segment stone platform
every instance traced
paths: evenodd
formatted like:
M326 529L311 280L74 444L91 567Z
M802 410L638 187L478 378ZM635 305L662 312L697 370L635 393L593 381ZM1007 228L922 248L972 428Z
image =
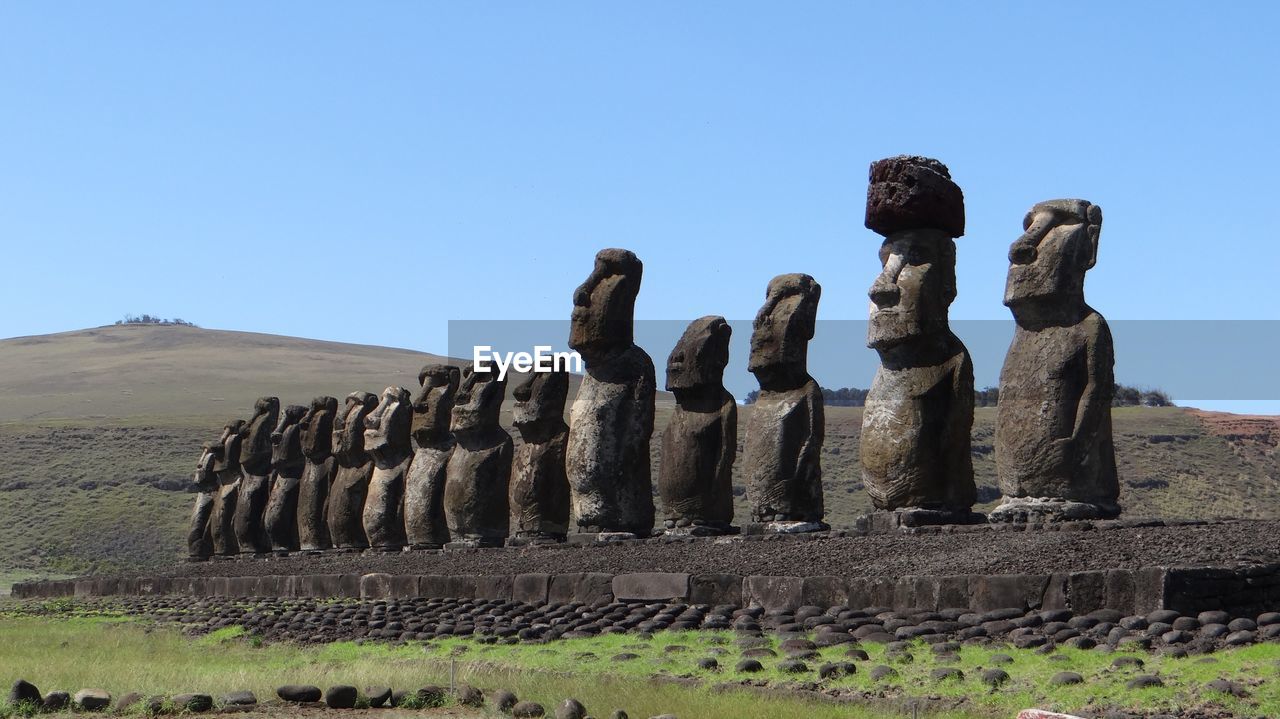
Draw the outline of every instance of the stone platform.
M1078 614L1104 608L1135 614L1166 608L1186 613L1217 608L1243 615L1280 608L1280 521L1171 522L1126 520L1045 525L982 525L905 528L886 533L837 531L802 535L747 535L709 538L665 537L590 545L564 544L513 548L379 553L329 553L184 563L150 575L20 583L13 588L17 597L148 595L387 598L426 597L505 599L532 602L643 600L788 608L805 605L939 609L964 606L974 609L1069 609Z

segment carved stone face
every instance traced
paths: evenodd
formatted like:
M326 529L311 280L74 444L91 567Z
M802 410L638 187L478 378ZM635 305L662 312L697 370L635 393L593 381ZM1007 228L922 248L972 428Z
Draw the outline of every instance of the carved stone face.
M337 399L329 396L321 396L313 399L309 410L301 421L301 444L304 455L315 462L322 462L332 454L333 429L338 407Z
M946 332L948 308L955 296L955 243L949 236L939 230L909 230L893 234L883 242L880 252L882 271L867 292L871 300L868 336L868 346L877 350L891 347L933 334Z
M213 466L213 471L222 471L235 470L239 468L239 462L240 448L245 430L246 424L244 420L235 420L225 425L223 432L216 446L209 448L214 453Z
M413 405L412 432L421 445L429 442L432 437L444 435L448 430L455 397L460 382L461 372L457 366L441 365L426 365L419 373L419 381L422 388Z
M299 405L290 405L282 412L271 438L273 446L272 467L277 469L292 464L300 463L303 459L301 447L301 421L307 412L307 408Z
M1085 273L1095 264L1102 217L1100 208L1082 200L1056 200L1036 204L1023 220L1024 232L1012 245L1009 254L1010 264L1003 304L1012 308L1028 300L1082 298Z
M569 383L568 373L563 371L530 373L529 377L514 389L513 423L517 428L529 426L542 421L562 420L566 402Z
M612 352L632 345L634 305L641 283L642 263L632 252L621 249L604 249L597 254L594 269L585 282L574 291L570 336L568 344L588 362L605 357Z
M386 387L376 408L365 417L364 443L366 451L375 452L384 450L407 451L410 446L410 434L412 422L412 411L411 396L408 390L401 387Z
M495 428L499 426L499 416L505 393L505 380L499 380L497 371L476 372L471 366L463 369L461 382L452 411L450 428L454 433Z
M365 417L377 406L378 400L377 396L366 392L354 392L346 397L342 413L335 419L332 440L333 454L349 458L358 457L365 453L364 442Z
M707 386L721 386L723 373L729 359L729 346L732 328L722 316L706 316L693 321L686 329L669 356L666 371L666 388L669 392Z
M222 444L207 443L203 446L201 456L197 463L193 481L198 489L205 491L216 484L215 465L223 450Z
M760 377L761 373L784 367L802 370L806 367L808 342L814 335L817 308L822 289L812 277L804 274L787 274L776 277L769 283L765 302L754 320L748 370Z

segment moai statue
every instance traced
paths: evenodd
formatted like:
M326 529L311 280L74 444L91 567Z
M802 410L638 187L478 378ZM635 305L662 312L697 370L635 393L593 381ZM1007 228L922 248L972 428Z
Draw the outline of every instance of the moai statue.
M217 454L221 452L221 445L205 443L193 477L193 484L196 490L196 498L193 506L187 542L189 561L200 561L208 559L213 553L212 531L210 523L218 485L214 465Z
M475 547L501 547L509 534L509 488L513 451L512 437L499 425L499 415L505 392L505 379L499 380L497 370L478 372L467 366L463 371L451 416L451 428L456 444L447 463L444 505L452 545Z
M569 487L565 469L565 453L569 428L563 418L569 383L569 375L566 371L534 372L514 390L513 424L521 435L522 443L515 451L510 489L510 511L513 536L512 543L534 543L564 541L568 531L569 515Z
M675 395L676 407L662 436L658 485L667 533L701 535L733 533L732 466L737 452L737 413L735 399L723 386L722 377L729 358L729 345L732 329L723 317L709 316L692 321L668 357L666 389Z
M327 520L332 546L341 549L363 549L369 546L363 523L363 511L369 483L375 468L373 458L366 452L364 444L365 418L378 406L378 397L370 393L357 391L347 395L342 413L335 418L332 445L336 463L334 478L329 491L327 510Z
M405 480L404 516L407 542L412 549L439 549L451 540L444 508L447 464L456 442L449 429L454 402L460 381L461 372L457 366L439 364L425 366L418 375L422 389L413 406L412 435L416 448Z
M760 383L760 393L750 412L746 428L743 469L752 518L764 531L793 533L825 530L821 453L824 437L824 405L820 387L807 372L807 348L815 330L817 309L822 287L807 274L783 274L768 283L765 302L754 320L748 368Z
M1096 262L1102 215L1101 208L1084 200L1068 199L1037 203L1023 219L1024 233L1012 244L1004 303L1014 314L1016 330L1001 373L995 447L998 480L1005 499L990 515L991 521L1012 521L1111 518L1119 515L1119 485L1115 460L1110 409L1114 391L1112 338L1106 320L1084 302L1084 275Z
M586 373L571 409L566 454L566 470L571 492L571 501L578 532L643 537L652 533L655 515L650 467L650 441L654 424L656 385L654 367L649 355L633 342L633 312L642 277L642 263L631 251L605 248L596 255L594 271L574 293L569 344L583 359Z
M255 402L254 414L247 424L240 457L242 477L235 513L234 524L236 538L241 553L269 553L272 548L265 524L265 510L269 498L272 454L271 436L279 417L279 399L274 397L262 397Z
M327 523L327 502L329 490L336 470L336 461L332 452L333 429L338 409L337 399L328 395L314 398L308 411L300 423L301 450L306 460L298 489L297 520L300 550L309 551L325 550L331 547Z
M280 415L279 422L271 436L273 446L272 461L273 473L269 497L264 516L266 530L275 551L297 551L300 547L297 518L299 490L306 459L302 452L301 439L301 422L308 410L306 406L290 405Z
M242 475L240 457L246 424L244 420L235 420L225 425L221 436L216 444L208 445L208 449L212 456L212 470L216 479L217 486L214 492L213 504L209 520L211 541L215 555L238 555L239 549L234 529L234 520Z
M876 509L889 511L871 516L872 526L889 527L980 522L986 519L970 511L976 497L970 445L974 401L972 361L965 347L949 328L948 309L956 294L954 238L964 235L963 195L942 163L928 158L899 156L871 164L865 225L885 238L879 252L883 269L870 288L868 344L880 356L880 364L865 402L860 446L861 476Z
M405 525L403 511L406 477L413 454L411 442L412 414L411 396L408 390L401 387L387 387L382 394L379 404L365 419L364 445L374 462L374 466L363 511L364 529L371 547L386 550L400 550L405 544Z

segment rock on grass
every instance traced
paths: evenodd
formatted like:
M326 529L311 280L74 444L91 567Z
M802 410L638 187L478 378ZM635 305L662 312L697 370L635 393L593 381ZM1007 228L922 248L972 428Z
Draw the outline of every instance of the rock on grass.
M276 689L277 696L281 699L285 701L297 703L305 703L318 702L322 697L322 692L320 688L312 685L284 685Z

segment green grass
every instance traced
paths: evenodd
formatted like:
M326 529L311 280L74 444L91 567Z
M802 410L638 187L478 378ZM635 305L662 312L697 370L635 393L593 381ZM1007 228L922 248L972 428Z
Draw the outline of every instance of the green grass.
M2 679L25 678L45 692L61 689L72 692L85 687L103 688L115 696L134 691L150 696L196 691L217 695L234 690L252 690L261 701L274 697L274 688L287 683L308 683L323 687L339 684L413 689L428 685L449 686L451 668L457 683L468 683L487 691L506 689L551 709L566 697L578 698L595 716L605 716L617 707L638 718L672 712L683 719L768 716L783 719L868 719L885 716L881 707L859 707L797 697L656 682L636 670L610 672L611 663L569 659L587 647L623 646L635 640L615 637L552 644L545 647L493 647L465 641L395 647L385 644L336 643L314 647L256 643L234 631L217 632L194 640L170 629L159 629L114 617L61 617L56 620L10 616L0 620L0 665L13 675ZM979 719L981 712L953 711L919 715L939 719ZM456 646L470 646L477 656L451 657ZM558 662L537 651L544 648L560 656ZM15 707L0 708L0 718L14 713ZM651 644L673 639L665 636L651 640Z
M961 647L957 661L939 662L927 644L915 643L910 662L886 658L883 645L863 644L871 659L857 662L856 674L824 683L824 687L851 691L864 696L914 697L935 696L963 699L980 711L1006 716L1031 706L1069 712L1087 707L1111 707L1163 711L1215 704L1245 715L1280 716L1280 644L1274 643L1222 652L1206 657L1173 658L1132 652L1111 653L1063 648L1049 655L1006 647ZM644 679L656 674L720 683L752 679L778 684L798 682L797 675L782 674L777 667L786 657L760 659L766 670L752 674L738 674L733 670L740 656L733 632L662 632L647 640L631 635L608 635L584 639L562 640L545 645L483 645L464 637L431 643L428 655L517 670L560 671L572 665L574 672ZM1008 683L994 691L980 681L983 670L997 666L990 661L992 654L1006 654L1014 658L1013 664L999 666L1012 676ZM1249 689L1253 696L1245 700L1203 691L1204 684L1219 678L1234 681ZM814 673L822 663L846 661L844 646L819 649L820 658L805 661ZM1126 682L1140 674L1160 675L1166 686L1138 691L1125 688ZM1047 681L1061 671L1075 671L1085 678L1084 684L1052 688ZM695 664L717 647L730 650L716 659L722 665L719 671L701 670ZM900 675L892 680L874 682L867 671L878 664L891 665ZM930 671L945 666L960 668L964 680L933 681ZM1130 655L1144 660L1145 668L1112 669L1114 658ZM610 658L625 651L641 658L615 663ZM355 645L334 645L333 651L357 651ZM667 652L670 645L686 646L684 652ZM769 638L769 647L777 650L777 638ZM812 682L816 675L807 673L801 679ZM595 659L583 660L584 653L594 655Z

